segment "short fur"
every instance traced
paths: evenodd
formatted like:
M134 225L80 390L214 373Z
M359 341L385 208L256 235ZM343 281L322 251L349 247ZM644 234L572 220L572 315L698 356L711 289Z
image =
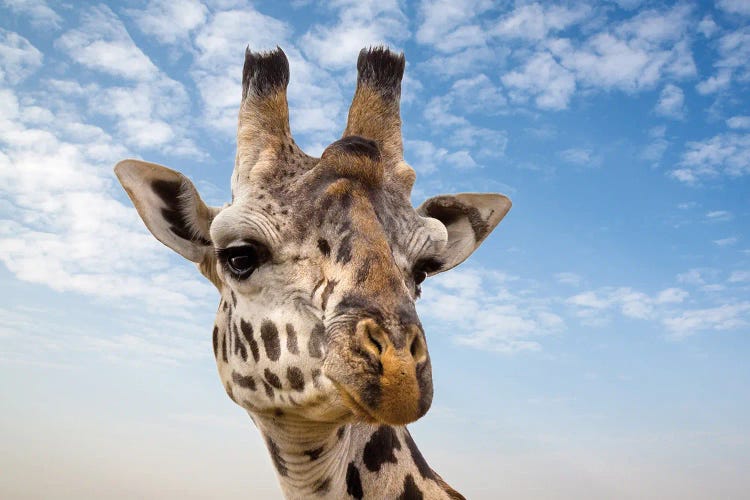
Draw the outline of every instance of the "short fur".
M243 94L238 120L237 152L232 180L232 202L221 209L206 207L187 177L161 166L125 159L114 170L150 230L159 240L194 262L222 295L212 333L212 346L222 384L231 400L246 409L263 436L284 493L289 498L463 498L428 466L404 425L424 416L431 404L433 392L430 356L415 305L423 275L442 271L465 259L504 216L511 204L501 195L464 194L430 199L417 212L409 200L415 172L403 160L399 99L405 59L381 47L362 51L358 61L359 75L344 137L330 145L319 159L304 154L290 135L286 90L289 79L288 63L281 49L262 54L247 50L242 78Z

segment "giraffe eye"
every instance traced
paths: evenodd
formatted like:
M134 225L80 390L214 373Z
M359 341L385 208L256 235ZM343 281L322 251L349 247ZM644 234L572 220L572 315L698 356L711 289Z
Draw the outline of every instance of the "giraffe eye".
M270 255L266 247L258 243L252 242L241 246L218 249L217 254L219 259L230 273L240 280L247 278L252 272L269 259Z

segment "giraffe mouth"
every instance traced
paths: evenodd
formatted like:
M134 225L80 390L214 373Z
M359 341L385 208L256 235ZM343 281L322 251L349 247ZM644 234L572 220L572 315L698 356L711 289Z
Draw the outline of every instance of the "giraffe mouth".
M354 415L356 417L367 423L375 424L380 422L364 405L357 401L356 397L347 390L344 385L339 383L332 379L331 380L341 397L344 404Z

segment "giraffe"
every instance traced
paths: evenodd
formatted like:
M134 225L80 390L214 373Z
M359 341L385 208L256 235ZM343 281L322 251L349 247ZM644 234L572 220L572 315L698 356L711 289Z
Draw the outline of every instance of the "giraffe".
M319 158L306 155L291 137L286 92L290 71L285 53L279 47L269 52L245 52L234 171L231 180L231 202L219 208L207 206L186 176L162 166L133 159L118 162L114 171L148 229L161 242L194 263L221 294L211 340L220 378L229 398L246 410L264 439L284 495L288 498L454 498L464 498L429 467L405 426L427 413L433 394L430 360L425 335L414 306L424 279L459 265L473 252L508 212L512 203L504 195L467 193L432 197L415 209L409 200L416 172L404 161L399 101L406 58L383 47L364 49L359 53L357 85L342 138L329 145Z

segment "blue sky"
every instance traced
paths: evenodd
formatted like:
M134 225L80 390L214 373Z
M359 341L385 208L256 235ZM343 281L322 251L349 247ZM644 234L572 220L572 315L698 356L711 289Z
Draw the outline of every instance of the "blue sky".
M350 2L136 1L109 4L3 0L0 4L0 388L3 404L0 496L18 498L122 497L214 498L219 494L279 495L269 458L248 417L225 396L215 372L209 338L218 295L196 271L149 235L112 174L112 166L124 157L139 157L179 169L191 177L209 204L228 201L244 48L283 47L291 62L289 98L293 134L307 153L317 154L340 135L354 87L356 55L363 46L382 42L405 52L407 64L402 103L406 158L419 173L413 196L416 205L432 194L491 190L509 195L515 206L495 232L465 264L426 283L418 308L428 333L436 390L433 408L412 430L432 466L469 498L739 498L750 489L745 467L750 460L750 97L750 4L741 0L665 3L640 1L539 3L459 0L406 3L392 0Z

